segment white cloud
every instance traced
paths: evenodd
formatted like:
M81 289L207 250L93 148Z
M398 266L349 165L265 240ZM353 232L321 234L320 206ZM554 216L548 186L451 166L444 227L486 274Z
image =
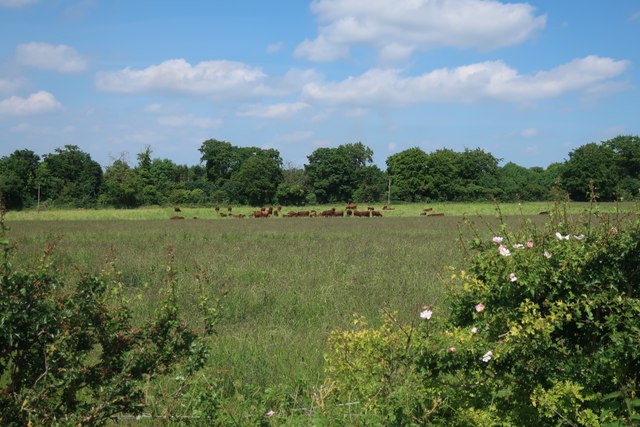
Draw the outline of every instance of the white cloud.
M289 118L303 110L309 108L308 104L300 102L294 103L283 103L267 105L254 105L243 111L237 113L238 116L248 117L271 118Z
M46 43L40 43L35 42L31 43L18 45L16 49L16 58L19 63L28 66L41 69L52 70L64 73L78 73L84 71L88 65L88 61L74 49L66 45L53 45Z
M525 128L520 132L521 136L529 138L529 137L533 137L537 135L538 134L538 130L535 128Z
M59 103L51 93L45 91L41 91L30 95L27 99L15 96L0 101L0 115L20 116L37 114L55 111L62 108L61 104Z
M345 46L329 43L324 36L320 35L314 40L305 40L295 49L294 54L297 57L311 59L309 60L320 62L327 62L347 58L350 50Z
M413 51L442 47L468 48L485 50L518 44L531 37L534 32L546 26L546 15L536 16L534 8L526 3L504 3L494 0L413 0L399 2L395 0L315 0L310 7L320 22L318 36L313 40L304 40L295 51L295 55L315 61L330 61L347 57L351 45L368 45L376 48L383 60L399 60L408 57Z
M0 0L0 6L5 7L20 7L29 5L37 2L37 0Z
M370 106L378 104L399 106L429 102L456 102L469 103L487 99L524 103L541 99L556 97L572 91L587 91L623 73L629 67L629 62L594 56L590 56L574 60L550 70L524 75L500 61L490 61L463 66L452 69L444 68L413 77L404 77L398 69L373 69L357 77L350 77L340 82L318 83L308 83L303 90L303 97L308 100L335 105Z
M99 90L121 93L179 93L193 95L198 95L243 98L252 97L270 93L264 85L265 75L260 69L247 66L246 64L230 61L206 61L193 65L183 59L172 59L137 71L128 67L120 71L98 73L96 80L96 84Z
M395 151L397 148L397 144L393 142L389 143L388 143L387 147L389 151Z
M640 10L637 11L631 15L629 19L632 21L635 21L640 19Z
M267 53L272 54L279 52L283 47L284 46L283 42L277 42L275 43L269 44L266 49Z
M22 87L25 83L25 79L4 79L0 78L0 94L9 94L15 92Z
M215 119L190 115L184 115L182 116L170 116L158 117L157 122L161 125L175 127L192 127L204 129L211 129L220 127L223 123L223 120L219 119Z

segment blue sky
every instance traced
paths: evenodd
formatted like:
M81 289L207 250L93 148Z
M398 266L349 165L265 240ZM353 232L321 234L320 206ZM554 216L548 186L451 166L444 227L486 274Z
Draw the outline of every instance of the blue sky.
M0 0L0 157L25 147L41 155L67 144L76 144L105 167L124 153L133 165L136 154L150 145L154 157L168 158L179 164L198 164L200 143L209 138L279 150L284 161L301 167L314 149L361 141L374 150L374 162L384 169L387 156L417 146L428 152L444 147L458 151L479 147L500 158L525 166L544 166L566 159L570 151L586 143L605 140L620 134L640 135L639 69L640 59L640 3L636 0L537 0L526 3L486 0L314 0L245 1L71 0Z

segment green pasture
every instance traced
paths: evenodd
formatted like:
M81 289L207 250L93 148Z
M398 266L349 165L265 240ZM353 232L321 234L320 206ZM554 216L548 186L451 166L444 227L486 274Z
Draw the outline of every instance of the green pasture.
M169 208L127 210L41 211L10 212L7 216L8 236L17 246L14 265L32 265L38 261L48 243L59 240L53 260L63 277L75 278L84 273L98 273L111 252L116 255L118 270L132 310L137 318L147 317L160 304L168 247L173 247L181 303L189 324L199 325L197 274L204 278L207 293L213 298L223 295L218 333L212 340L208 375L232 387L250 384L266 387L274 385L319 384L323 378L323 356L329 331L349 327L355 314L363 315L373 324L378 323L382 311L396 311L403 321L417 320L422 305L434 305L434 315L445 312L448 304L443 298L450 274L447 266L460 266L464 256L459 240L460 232L466 238L472 236L461 215L465 214L488 239L499 229L495 206L490 204L395 205L395 210L383 212L384 218L319 218L221 219L212 209L182 207L183 222L167 219L175 213ZM544 203L501 205L501 210L507 221L516 224L527 219L540 223L549 218L538 211L552 210L552 205ZM422 207L432 207L434 212L446 213L444 217L419 216ZM574 204L571 209L581 213L587 206ZM248 213L250 208L233 207L234 212ZM606 208L615 212L616 206L607 204Z
M56 220L148 220L167 219L174 215L182 216L186 219L217 219L230 220L234 218L222 218L219 213L228 213L228 205L221 205L218 213L212 207L198 207L180 206L181 212L174 212L174 207L147 207L131 209L34 209L19 211L11 211L7 213L7 219L11 221ZM415 203L393 204L389 205L393 210L383 210L383 203L365 204L358 205L358 209L365 210L370 206L381 212L384 217L418 217L424 209L432 209L429 213L442 213L446 216L481 215L496 215L496 205L489 202L477 202L475 203ZM555 204L551 201L542 202L500 203L500 210L505 215L536 215L542 212L552 212ZM622 203L598 203L598 209L604 212L630 211L637 207L637 202L624 202ZM344 210L345 206L341 204L317 205L300 207L290 206L283 206L281 213L287 213L291 211L314 210L319 213L323 211L334 207L338 210ZM570 202L567 209L573 213L582 213L589 209L589 203L579 202ZM249 215L260 207L237 206L231 205L231 213Z

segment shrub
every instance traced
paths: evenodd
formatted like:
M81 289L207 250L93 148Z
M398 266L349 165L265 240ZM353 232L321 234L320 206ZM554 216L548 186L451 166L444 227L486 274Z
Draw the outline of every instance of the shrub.
M143 384L150 379L179 367L186 373L194 372L204 364L206 353L203 337L211 331L216 312L202 298L204 325L202 333L188 327L181 321L177 306L175 283L172 267L173 256L171 250L164 290L164 299L154 318L136 327L121 295L121 286L114 265L114 258L110 257L102 274L96 278L82 274L75 286L61 280L52 265L51 258L56 242L49 245L39 265L25 271L15 270L11 264L12 245L5 238L4 212L0 212L0 246L3 252L0 267L0 425L43 425L62 424L103 425L115 414L137 415L143 410Z
M335 383L334 402L358 402L364 415L384 424L481 425L587 425L630 425L640 421L639 381L640 377L640 223L636 216L627 218L588 215L579 220L568 220L565 212L540 230L530 224L516 232L509 232L504 224L493 236L477 236L469 247L469 268L465 271L453 271L449 316L444 316L437 307L425 307L413 325L402 324L389 314L383 327L372 329L361 325L355 330L334 332L330 338L331 350L327 357L329 377Z

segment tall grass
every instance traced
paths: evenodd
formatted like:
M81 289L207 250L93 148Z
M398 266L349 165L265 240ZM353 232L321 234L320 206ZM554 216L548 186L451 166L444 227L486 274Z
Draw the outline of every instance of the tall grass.
M48 242L62 236L55 255L55 265L64 277L75 277L82 272L99 272L107 253L113 250L134 314L140 318L148 317L160 302L159 294L164 279L166 250L171 244L175 249L175 266L181 302L189 322L198 324L196 272L210 277L207 290L213 298L224 293L218 334L211 344L210 374L226 383L265 385L300 383L315 384L322 382L324 341L331 330L350 326L354 312L366 316L374 325L382 310L397 311L402 320L414 320L424 304L447 305L441 300L448 274L447 265L460 265L463 256L457 241L460 217L449 216L432 218L414 217L376 218L327 218L251 219L220 221L194 220L102 220L46 221L10 220L8 237L18 244L18 256L13 262L19 266L35 263Z

